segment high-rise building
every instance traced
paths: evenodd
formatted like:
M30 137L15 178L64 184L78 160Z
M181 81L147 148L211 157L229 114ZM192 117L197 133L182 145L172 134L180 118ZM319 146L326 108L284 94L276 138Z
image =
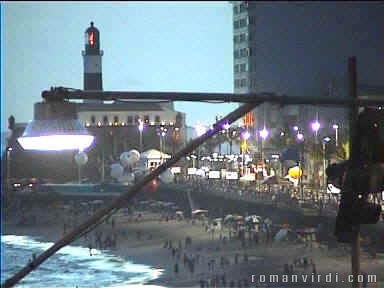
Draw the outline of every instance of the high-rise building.
M357 59L358 84L380 85L383 81L384 69L382 63L384 47L384 40L377 32L377 27L383 27L384 21L379 15L384 12L384 6L378 3L370 5L362 2L302 2L232 1L233 15L233 25L234 93L258 93L267 92L279 95L313 97L348 97L348 58L354 55ZM286 124L299 126L310 132L309 125L310 121L317 118L322 122L324 135L332 132L331 128L334 123L346 127L348 114L346 107L296 106L281 107L267 103L257 107L253 112L253 117L248 116L246 122L252 118L254 133L265 126L278 134L278 128Z

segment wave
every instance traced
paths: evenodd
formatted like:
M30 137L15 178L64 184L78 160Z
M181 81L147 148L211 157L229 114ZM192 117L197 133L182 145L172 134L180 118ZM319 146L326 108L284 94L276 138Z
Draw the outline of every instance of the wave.
M94 249L92 251L92 256L90 256L88 248L79 246L66 246L60 250L54 255L23 279L17 287L35 288L44 286L45 287L85 287L108 287L112 288L135 287L139 287L143 285L147 282L157 278L162 274L163 270L159 269L155 269L146 265L138 264L127 261L120 257L111 254L107 251ZM31 258L33 254L37 255L55 244L51 242L42 242L35 238L29 236L7 235L1 237L2 262L1 279L2 282L24 267ZM145 285L146 288L151 287L161 287Z

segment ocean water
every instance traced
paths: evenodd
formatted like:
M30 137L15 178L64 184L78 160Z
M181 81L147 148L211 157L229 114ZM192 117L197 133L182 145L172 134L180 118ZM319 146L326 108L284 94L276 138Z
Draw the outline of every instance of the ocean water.
M158 277L162 274L162 270L149 267L149 266L128 262L121 258L108 253L107 251L92 250L92 256L90 256L88 248L75 246L66 246L60 250L54 255L29 274L14 287L37 288L46 287L48 288L63 287L80 288L104 288L143 287L148 288L161 286L145 285L143 284ZM41 242L36 238L26 236L6 235L1 235L1 253L2 257L1 274L1 283L25 266L32 257L33 253L37 256L55 243Z

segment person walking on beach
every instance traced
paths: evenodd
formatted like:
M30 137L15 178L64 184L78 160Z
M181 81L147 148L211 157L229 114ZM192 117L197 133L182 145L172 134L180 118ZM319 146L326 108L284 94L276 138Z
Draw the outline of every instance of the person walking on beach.
M312 263L312 272L315 276L316 278L317 270L316 272L316 267L315 263Z
M177 277L179 270L178 263L175 263L174 266L174 272L176 276Z

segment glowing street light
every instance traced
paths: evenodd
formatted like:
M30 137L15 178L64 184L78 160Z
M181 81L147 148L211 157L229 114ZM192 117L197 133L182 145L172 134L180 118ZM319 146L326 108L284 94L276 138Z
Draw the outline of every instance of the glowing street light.
M269 135L269 131L264 127L263 129L259 131L260 138L261 137L264 141Z
M251 136L249 132L247 131L243 132L242 131L241 135L243 139L243 140L247 141L250 137Z
M298 132L296 136L296 139L301 142L304 141L304 135L300 132Z
M311 125L311 129L315 132L317 133L321 127L321 125L318 120L316 120L312 122Z
M316 120L311 123L311 128L314 133L315 131L315 141L317 145L318 142L318 132L321 127L321 125L318 120Z

